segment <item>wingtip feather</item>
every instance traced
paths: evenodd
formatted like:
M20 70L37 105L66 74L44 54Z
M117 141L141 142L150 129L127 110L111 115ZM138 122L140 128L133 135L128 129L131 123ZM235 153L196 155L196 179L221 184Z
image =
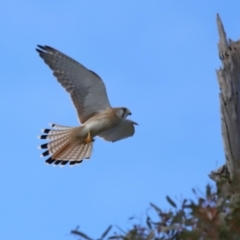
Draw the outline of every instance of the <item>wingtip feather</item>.
M69 165L71 165L71 166L76 164L76 161L70 161Z
M56 124L52 123L49 123L49 126L53 128L54 128Z
M47 149L48 147L48 143L44 143L46 144L39 145L38 148L39 149Z
M62 161L60 165L63 166L64 166L70 161Z
M41 129L41 132L48 134L51 130L52 129Z
M40 155L42 155L44 157L49 155L50 154L48 150L44 152Z
M79 165L84 161L82 160L78 161L76 161L75 165Z
M37 137L40 139L47 139L48 135L41 135Z
M57 160L53 159L52 158L51 156L50 158L48 158L45 162L45 163L50 164L51 164Z
M54 163L54 165L58 165L63 161L60 160L56 160Z

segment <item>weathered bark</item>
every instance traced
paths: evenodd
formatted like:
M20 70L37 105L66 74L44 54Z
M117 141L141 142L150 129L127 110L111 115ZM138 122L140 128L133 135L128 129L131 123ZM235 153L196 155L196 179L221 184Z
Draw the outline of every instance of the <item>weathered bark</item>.
M210 175L211 178L218 182L216 178L223 176L228 179L228 190L230 195L233 193L240 193L240 40L237 41L227 40L225 31L219 15L217 15L217 24L219 36L220 37L218 45L219 52L219 56L222 62L223 67L216 71L219 85L220 87L220 92L219 96L220 100L221 116L221 122L222 134L224 146L226 161L225 165L216 171L213 171Z

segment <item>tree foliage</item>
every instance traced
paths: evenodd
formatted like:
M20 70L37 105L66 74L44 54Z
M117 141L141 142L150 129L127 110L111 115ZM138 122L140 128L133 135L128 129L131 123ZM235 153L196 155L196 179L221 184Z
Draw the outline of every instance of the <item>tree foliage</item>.
M228 198L219 197L214 188L207 184L204 196L193 189L195 196L195 200L190 200L184 199L178 204L169 197L166 198L170 206L170 210L165 211L154 204L150 203L150 208L154 210L157 214L157 219L153 219L146 213L145 225L133 224L131 229L124 231L117 227L109 226L99 239L102 240L106 239L127 240L176 240L181 239L185 240L200 239L212 239L210 240L219 239L239 239L240 233L240 204L231 204ZM77 229L71 231L72 235L79 236L79 239L92 240L94 239Z

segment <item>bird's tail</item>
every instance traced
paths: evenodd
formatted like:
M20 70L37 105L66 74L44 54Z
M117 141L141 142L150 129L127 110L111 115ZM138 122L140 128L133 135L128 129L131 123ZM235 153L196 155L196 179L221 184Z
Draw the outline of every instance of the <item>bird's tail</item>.
M70 165L80 164L84 159L88 159L91 157L93 142L87 143L77 141L73 141L73 133L76 128L58 125L56 124L51 124L52 129L43 129L44 134L39 137L41 139L45 139L50 140L50 142L43 144L38 147L41 149L45 149L47 150L40 155L44 157L50 155L50 157L45 162L49 164L61 165L65 165L69 162Z

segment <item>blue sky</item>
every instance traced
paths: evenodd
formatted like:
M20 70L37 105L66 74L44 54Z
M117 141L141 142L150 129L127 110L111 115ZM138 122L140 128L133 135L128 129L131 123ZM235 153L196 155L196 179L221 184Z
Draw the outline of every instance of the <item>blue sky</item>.
M134 216L144 223L146 210L151 202L165 209L169 208L164 196L169 195L178 202L183 196L193 198L191 190L194 186L204 190L206 184L210 182L207 174L224 162L220 125L220 116L218 95L219 91L215 71L221 64L218 58L217 42L216 13L220 13L228 36L234 40L240 37L239 1L201 1L120 1L82 1L78 0L62 1L42 1L38 0L12 1L2 0L0 4L1 14L0 62L1 112L1 153L0 184L1 198L0 211L1 239L53 239L64 240L73 239L69 232L79 224L80 230L97 239L110 223L126 229L132 225L128 218ZM95 143L92 158L77 167L54 167L44 164L37 146L44 142L36 138L42 128L48 127L49 122L73 126L78 126L76 113L68 95L55 79L48 68L39 57L35 50L37 44L52 46L72 57L101 76L106 85L109 98L112 106L126 106L133 112L131 119L139 123L134 137L113 144L97 139Z

